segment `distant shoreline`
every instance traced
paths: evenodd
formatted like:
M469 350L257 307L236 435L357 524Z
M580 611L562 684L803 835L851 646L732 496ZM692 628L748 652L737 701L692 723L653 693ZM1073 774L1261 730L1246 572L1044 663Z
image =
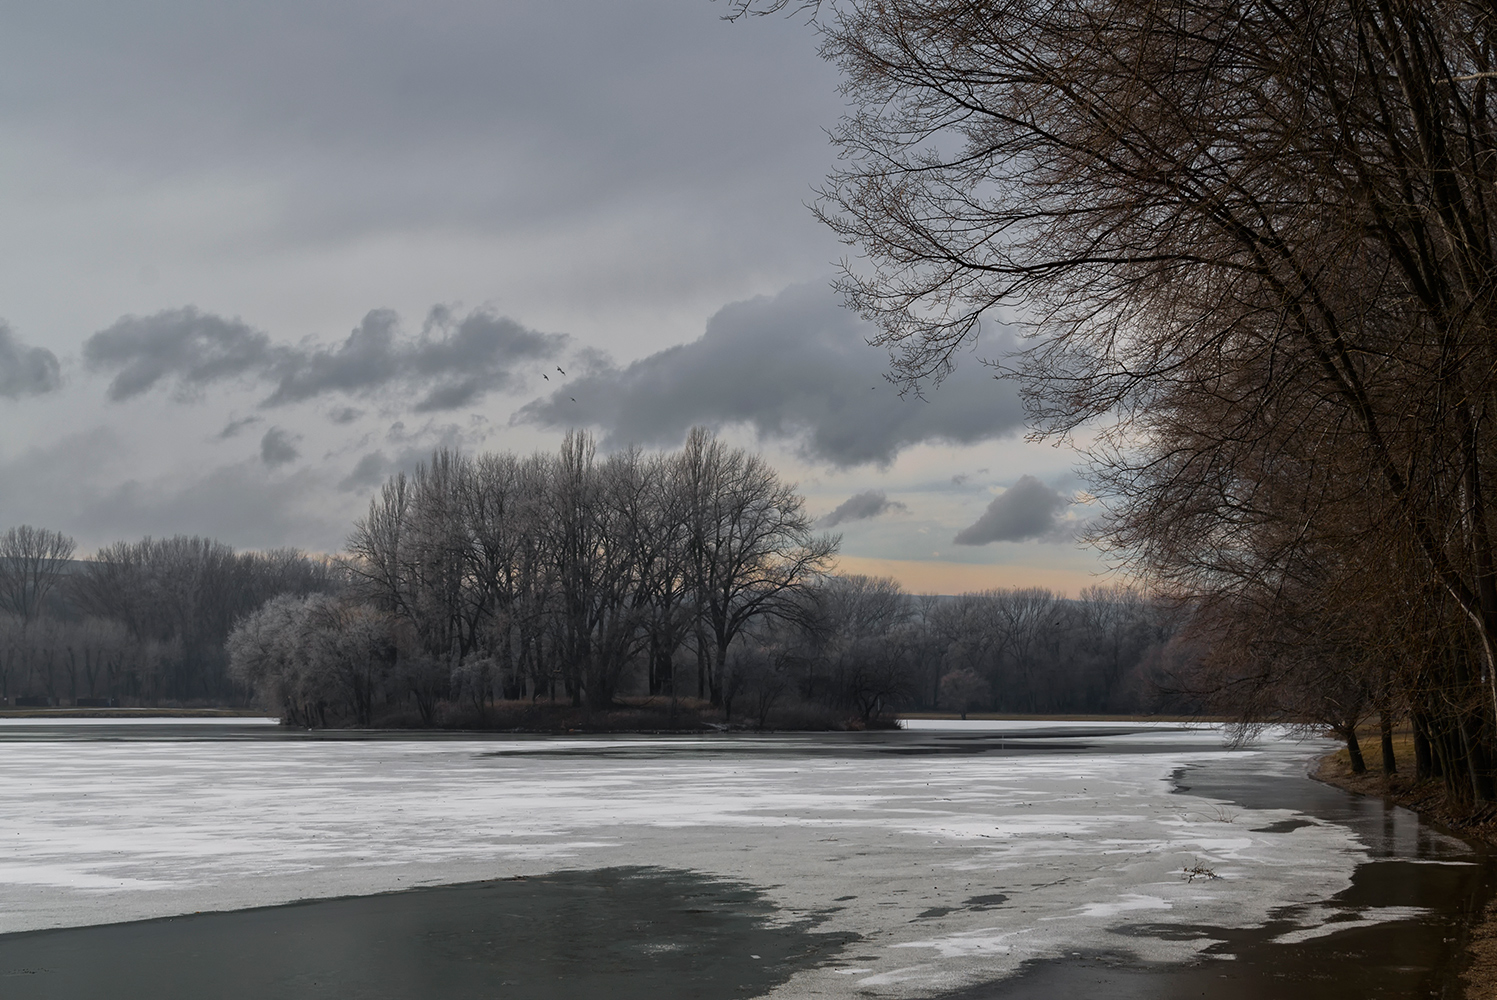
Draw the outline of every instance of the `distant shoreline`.
M779 719L762 727L740 717L726 723L719 712L706 712L695 706L680 706L672 725L669 710L661 705L621 706L611 710L593 713L561 703L540 702L529 705L522 718L506 718L503 712L486 719L475 717L445 719L428 726L413 718L402 717L374 724L370 729L385 732L478 732L542 734L595 733L638 734L733 732L826 732L894 729L900 719L982 722L1196 723L1215 724L1233 720L1210 716L992 713L903 713L866 723L860 719L817 718L792 720L801 724L776 724ZM0 720L131 719L156 718L190 720L194 718L276 719L263 710L228 707L200 708L129 707L125 708L64 707L0 708ZM316 731L339 732L349 727L331 726Z
M25 707L21 708L0 708L0 719L131 718L249 718L262 719L275 717L262 710L231 708L168 708L146 707L114 708L87 708L71 707L39 708Z

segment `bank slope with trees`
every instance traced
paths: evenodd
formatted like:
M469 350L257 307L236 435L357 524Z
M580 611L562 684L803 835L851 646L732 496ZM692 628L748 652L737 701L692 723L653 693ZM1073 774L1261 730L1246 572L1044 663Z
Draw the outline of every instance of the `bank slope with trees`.
M852 305L878 322L899 374L912 383L939 379L1001 309L1029 325L1028 351L1000 364L1023 383L1035 426L1055 436L1101 434L1092 452L1095 489L1110 515L1095 533L1135 573L1195 612L1196 631L1211 655L1193 684L1203 696L1247 719L1330 723L1351 738L1364 718L1413 722L1421 776L1440 775L1455 799L1491 801L1497 697L1497 562L1491 513L1497 445L1497 113L1492 4L1473 0L1299 0L1291 3L1121 0L998 4L965 0L848 0L832 4L744 1L738 13L799 9L821 29L825 55L841 69L851 110L833 136L844 157L818 203L819 214L858 251L843 283Z

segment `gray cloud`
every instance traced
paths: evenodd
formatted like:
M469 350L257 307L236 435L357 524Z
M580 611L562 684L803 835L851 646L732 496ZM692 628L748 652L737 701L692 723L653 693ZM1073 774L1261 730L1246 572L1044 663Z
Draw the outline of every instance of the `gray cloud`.
M337 484L339 489L346 492L352 492L369 490L383 482L395 466L382 451L375 450L362 456L348 475Z
M325 482L313 468L296 469L283 476L267 477L257 461L211 469L189 480L164 479L144 482L133 480L87 495L81 508L72 517L56 517L51 522L97 544L141 535L206 534L238 547L263 548L292 544L314 550L335 552L341 549L353 511L329 504Z
M1071 502L1064 494L1047 486L1032 476L1024 475L1015 484L993 500L976 522L958 533L953 544L978 546L996 541L1055 540L1059 534L1056 515Z
M59 362L52 352L44 348L25 345L18 341L9 326L0 321L0 397L18 399L24 396L40 395L60 389L62 383Z
M873 518L893 510L908 510L907 506L901 502L889 500L883 491L871 489L854 495L818 521L818 527L831 528L843 523Z
M457 424L431 421L412 430L399 420L390 426L385 435L385 443L394 451L393 458L380 448L361 456L348 475L337 484L341 492L366 492L381 484L386 478L400 471L410 472L419 464L430 461L434 452L442 448L471 451L481 447L490 432L486 421L475 419L466 428Z
M263 418L255 416L250 416L235 420L230 420L216 436L223 441L237 436L245 428L257 423L263 422Z
M264 403L268 406L307 399L329 391L359 393L394 385L426 389L426 395L414 405L417 412L454 409L474 403L489 391L515 387L518 381L512 369L516 365L542 362L558 356L569 339L563 335L539 333L482 309L460 318L447 309L433 309L418 338L404 339L398 334L399 318L389 310L373 310L337 349L305 352L286 371L274 393Z
M228 320L187 307L142 317L128 316L90 337L84 346L84 361L92 372L116 372L107 392L113 401L127 400L166 382L178 399L195 399L210 385L231 380L273 382L276 388L260 404L269 408L310 399L332 392L364 396L388 391L421 397L413 404L417 412L448 410L476 404L488 392L513 388L521 382L514 369L558 357L569 341L564 335L539 333L481 308L461 317L442 307L432 310L417 337L403 335L398 316L390 310L372 310L342 343L333 347L273 345L268 335L237 320ZM358 411L345 407L332 414L336 423L354 419Z
M0 459L0 502L5 524L31 523L58 529L76 537L83 552L113 541L146 535L205 534L240 547L265 548L293 544L317 551L338 551L358 507L331 491L321 469L310 465L271 477L257 458L222 467L194 468L188 473L144 477L130 451L131 437L106 428L97 428L38 445L17 455Z
M351 423L363 415L364 411L358 408L350 406L336 408L329 413L329 417L332 422L336 424L346 424Z
M291 462L300 457L300 452L295 443L297 439L282 428L272 426L261 439L261 458L265 465L274 468Z
M513 419L549 427L590 425L606 429L606 444L675 444L692 424L749 423L762 438L798 439L806 456L846 467L870 462L887 463L903 448L922 442L972 443L1008 435L1020 428L1024 416L1014 388L994 380L980 364L966 363L927 398L899 397L882 377L888 357L866 343L872 329L843 307L824 285L801 285L776 295L728 305L711 318L701 339L653 354L622 369L606 364L522 408ZM995 330L986 343L1000 351L1014 343L1004 330Z
M116 373L107 390L112 401L123 401L148 391L164 380L174 380L175 395L180 399L196 398L208 384L260 374L280 361L280 353L271 343L268 335L236 319L228 320L188 307L142 317L126 316L84 342L83 359L89 371Z
M685 12L675 0L618 5L597 0L569 6L567 17L540 0L495 5L435 0L420 12L334 0L323 6L279 0L211 12L183 0L170 0L125 14L103 0L71 0L29 11L24 30L0 36L0 83L12 98L1 113L28 137L39 135L116 175L195 177L233 171L268 179L289 208L262 223L321 234L435 223L471 229L593 211L623 195L647 196L657 191L704 201L704 193L764 184L766 167L792 191L817 174L826 156L822 128L838 114L835 70L814 58L814 38L798 24L764 24L753 32L726 28L711 5ZM215 52L210 69L192 53Z

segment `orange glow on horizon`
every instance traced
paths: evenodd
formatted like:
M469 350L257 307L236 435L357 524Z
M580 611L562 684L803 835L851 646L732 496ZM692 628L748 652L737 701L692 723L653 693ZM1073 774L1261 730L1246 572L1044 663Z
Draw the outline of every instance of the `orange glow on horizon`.
M1046 587L1068 597L1076 597L1084 587L1116 581L1116 575L1067 569L1014 565L982 565L929 560L904 560L838 556L836 572L848 575L856 574L893 577L911 594L930 593L949 595L998 588L1029 587Z

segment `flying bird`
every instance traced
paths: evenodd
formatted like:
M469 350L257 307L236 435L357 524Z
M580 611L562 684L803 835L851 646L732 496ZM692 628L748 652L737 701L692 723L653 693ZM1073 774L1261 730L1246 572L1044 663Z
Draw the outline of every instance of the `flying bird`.
M575 397L568 397L570 398L572 402L576 402L577 401Z
M543 379L549 381L549 376L545 373L543 371L542 375Z
M566 373L559 367L561 366L557 366L556 369L559 373L565 376Z

